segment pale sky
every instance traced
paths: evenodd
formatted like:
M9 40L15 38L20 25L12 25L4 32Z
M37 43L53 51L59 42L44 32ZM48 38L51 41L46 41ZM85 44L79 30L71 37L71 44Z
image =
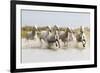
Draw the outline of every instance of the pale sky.
M33 25L40 26L44 26L48 25L46 26L50 25L48 26L56 25L64 27L69 26L73 28L74 27L78 27L82 25L87 26L89 27L90 25L90 13L85 13L79 12L75 13L77 12L58 12L46 11L42 11L28 10L23 10L21 11L22 19L22 26L26 26L24 25L31 26L35 26Z

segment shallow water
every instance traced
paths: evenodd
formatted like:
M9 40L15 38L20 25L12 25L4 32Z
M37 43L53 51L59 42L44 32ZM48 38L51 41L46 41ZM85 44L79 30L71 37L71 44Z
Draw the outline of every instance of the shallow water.
M33 49L23 49L22 52L22 63L26 63L30 62L28 63L33 62L47 62L51 61L49 62L54 61L75 61L79 60L77 61L82 60L89 60L90 55L88 47L87 49L79 50L70 48L72 49L68 49L62 50L61 49L56 51L52 50L44 49L39 49L35 48Z
M37 40L28 40L22 39L22 63L26 63L39 62L50 62L54 61L52 62L57 61L74 61L85 60L89 60L90 58L90 50L88 46L85 48L78 48L80 47L77 48L78 47L73 48L72 45L75 43L71 42L74 43L68 47L64 46L66 47L56 48L53 44L53 49L47 48L47 46L46 42L43 42L42 47L40 42L37 38ZM63 46L63 43L61 43L61 46ZM80 46L80 44L78 45ZM41 45L41 49L40 47Z

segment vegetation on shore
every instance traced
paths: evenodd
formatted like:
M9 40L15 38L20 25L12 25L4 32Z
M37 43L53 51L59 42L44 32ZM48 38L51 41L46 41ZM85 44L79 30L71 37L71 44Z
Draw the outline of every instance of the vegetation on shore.
M21 36L22 38L26 38L28 34L26 33L32 31L33 29L33 27L31 26L24 26L22 27L21 28ZM90 28L88 27L83 28L85 29L85 34L88 36L90 36ZM46 30L46 26L42 27L38 27L38 31L42 31ZM80 30L79 26L78 28L73 29L72 28L73 32L78 33ZM64 27L59 27L60 32L61 31L65 31L66 28ZM38 35L40 34L38 33L37 33Z

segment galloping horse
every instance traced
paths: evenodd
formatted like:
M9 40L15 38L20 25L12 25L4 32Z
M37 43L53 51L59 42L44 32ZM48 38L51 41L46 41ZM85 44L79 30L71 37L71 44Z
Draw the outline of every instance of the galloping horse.
M50 28L52 27L48 26L47 27L47 28L45 32L43 34L41 31L41 34L39 38L40 38L41 43L42 45L42 40L43 40L49 44L54 43L56 43L56 47L59 46L60 47L59 39L57 38L60 36L57 35L57 31Z
M59 35L59 39L64 43L64 46L67 41L67 46L68 48L68 43L71 41L76 41L76 39L72 31L68 26L64 33Z
M76 35L78 36L76 36L77 42L82 42L83 47L87 46L86 45L86 37L84 31L84 27L82 25L80 28L80 33Z
M35 25L32 29L32 31L28 32L27 33L27 37L26 38L27 40L31 39L35 39L37 28Z

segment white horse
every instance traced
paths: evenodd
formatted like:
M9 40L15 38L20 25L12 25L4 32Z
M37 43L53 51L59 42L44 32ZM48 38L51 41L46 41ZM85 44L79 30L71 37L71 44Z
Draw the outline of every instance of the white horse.
M60 48L59 38L58 40L59 35L58 37L57 32L56 30L52 30L50 26L47 26L47 29L43 32L41 32L41 34L39 38L40 38L41 43L42 45L42 40L43 40L49 44L56 43L56 47L59 46Z
M35 26L31 29L33 30L29 32L27 32L27 37L26 38L27 40L31 39L35 39L36 35L37 37L37 31L36 33L37 29L37 26Z
M80 33L76 35L77 42L81 42L84 48L86 45L86 36L84 32L84 27L82 26L80 26Z
M72 30L68 27L66 28L68 29L64 30L66 31L61 34L59 34L59 38L64 44L64 46L67 41L67 48L69 44L69 42L77 41L76 40L76 39L74 35Z

